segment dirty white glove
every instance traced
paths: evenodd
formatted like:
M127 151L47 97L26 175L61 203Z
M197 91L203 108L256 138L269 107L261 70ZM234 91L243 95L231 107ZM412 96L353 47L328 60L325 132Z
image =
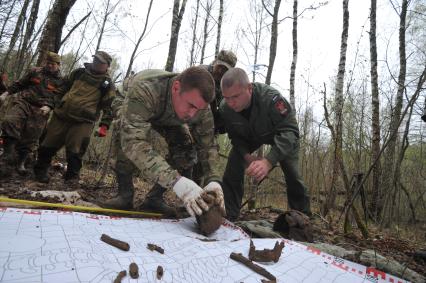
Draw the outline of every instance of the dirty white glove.
M226 215L226 211L225 208L223 191L221 186L220 183L213 181L211 182L210 182L205 186L203 190L206 192L213 192L213 193L215 196L215 204L220 206L223 215Z
M195 182L185 177L181 176L178 180L173 187L173 190L176 194L183 202L188 212L191 216L200 215L203 213L203 210L208 211L208 206L204 200L202 199L201 195L203 191Z
M51 110L51 108L50 107L45 105L45 106L40 107L40 109L43 115L46 116Z
M5 92L3 92L0 96L0 102L4 102L6 98L9 94L6 90Z

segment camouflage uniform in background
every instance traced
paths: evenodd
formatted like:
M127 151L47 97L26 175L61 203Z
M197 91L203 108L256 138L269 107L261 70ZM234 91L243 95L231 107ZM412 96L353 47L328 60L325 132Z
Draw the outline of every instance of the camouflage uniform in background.
M129 88L129 93L114 101L113 108L117 117L114 123L115 128L114 135L114 148L113 155L115 163L114 167L117 177L119 192L119 197L116 201L106 202L105 206L120 207L131 207L133 203L133 175L137 173L146 180L154 184L153 188L148 194L141 208L145 209L165 211L162 206L164 201L162 197L167 188L171 188L176 181L177 171L183 176L188 177L188 171L197 161L197 156L205 174L205 183L220 180L219 174L213 168L214 161L219 157L214 141L213 125L213 117L210 109L201 110L195 118L187 124L181 121L176 115L173 108L171 98L171 86L177 74L159 70L146 70L137 74ZM165 159L154 147L152 138L157 133L164 137L168 145L169 151Z
M67 166L67 170L64 176L65 181L75 182L79 180L79 173L82 166L82 159L86 151L89 144L94 125L102 111L102 117L99 124L109 128L112 118L112 113L111 104L115 96L115 87L108 73L98 74L92 70L92 63L85 63L85 67L74 70L65 80L66 86L66 92L54 110L52 117L47 126L46 133L38 153L39 157L34 169L35 174L38 181L47 183L49 180L47 174L52 158L61 147L65 146L66 150ZM101 51L97 51L94 57L98 56L110 64L112 60L111 56L105 52Z
M207 69L214 79L215 83L215 99L210 103L210 107L212 111L214 119L214 129L215 135L222 134L226 133L225 123L220 114L219 110L219 106L223 98L220 83L223 76L226 71L232 68L234 68L237 62L237 58L235 54L231 51L221 50L218 54L216 59L209 65L203 65L201 66ZM193 179L196 183L201 184L203 175L202 168L198 162L193 168Z
M6 144L13 143L18 155L17 165L22 169L22 173L25 173L23 166L29 154L37 149L39 139L46 125L49 116L40 109L44 106L53 109L58 96L60 96L63 90L64 83L59 71L51 72L45 67L38 67L32 69L19 80L13 83L7 90L9 94L17 93L17 97L13 101L4 118L1 125L2 131L2 136ZM60 58L57 54L50 52L46 58L59 64ZM8 163L13 165L14 161Z
M220 104L223 98L220 84L223 74L228 70L235 67L237 62L237 58L235 54L231 51L221 50L218 54L216 59L209 65L202 65L202 67L206 68L213 77L215 81L215 99L210 104L211 109L214 117L215 130L215 134L221 134L225 133L225 125L223 120L220 116L219 109ZM221 76L220 73L216 76L214 68L223 68Z

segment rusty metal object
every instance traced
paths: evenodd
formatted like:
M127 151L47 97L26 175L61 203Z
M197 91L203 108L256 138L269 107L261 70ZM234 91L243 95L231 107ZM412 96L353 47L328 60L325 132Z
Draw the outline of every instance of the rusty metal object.
M134 262L129 265L129 274L131 278L136 279L139 277L139 273L138 270L139 272L138 265Z
M208 211L204 211L202 215L197 215L196 218L201 234L207 236L211 234L216 231L220 227L223 222L222 212L219 206L215 204L215 196L213 192L202 193L202 197L209 207Z
M162 266L158 266L157 269L156 273L158 281L159 280L161 280L164 274L164 271Z
M281 255L282 251L284 247L284 242L276 242L274 248L270 249L256 250L256 248L254 245L252 240L250 240L249 257L250 260L260 262L270 262L272 261L276 263L279 259Z
M164 254L164 249L154 244L152 244L148 243L147 246L148 249L152 251L154 251L154 250L162 254Z
M230 258L241 263L249 268L255 272L265 277L273 282L276 282L276 277L267 271L267 270L260 266L254 263L250 260L239 253L236 253L232 252L230 256Z
M127 274L126 270L123 270L119 272L117 276L114 280L113 283L121 283L122 280Z
M118 248L124 251L129 251L130 247L128 243L112 238L109 236L103 233L100 239L104 242L108 244Z

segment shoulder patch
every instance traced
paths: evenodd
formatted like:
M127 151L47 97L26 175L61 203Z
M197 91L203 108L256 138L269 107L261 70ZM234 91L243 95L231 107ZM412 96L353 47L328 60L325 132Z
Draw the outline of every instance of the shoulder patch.
M277 98L276 100L274 96L274 106L277 110L282 116L287 116L288 112L289 112L288 108L286 104L282 98Z

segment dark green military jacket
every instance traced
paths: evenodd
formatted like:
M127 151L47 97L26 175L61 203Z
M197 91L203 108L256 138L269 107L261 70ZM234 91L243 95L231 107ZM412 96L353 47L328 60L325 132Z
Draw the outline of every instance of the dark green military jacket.
M253 89L251 104L251 111L249 121L240 113L233 111L223 100L220 106L220 113L225 122L227 132L233 146L243 155L251 152L264 144L272 145L270 151L264 156L273 166L280 161L297 154L299 133L298 126L295 117L295 113L286 99L282 97L280 93L272 87L262 83L252 83Z
M75 70L65 79L66 85L66 92L59 103L59 106L54 109L56 115L63 119L78 122L86 122L91 123L96 121L99 117L101 110L102 112L102 117L100 123L109 127L112 120L112 113L111 104L116 94L114 85L108 73L104 74L94 74L90 69L90 64L85 64L85 68L80 68Z
M189 125L191 129L191 134L196 144L198 157L205 175L205 183L221 180L214 164L219 159L213 131L214 126L212 114L210 108L199 111L195 117L186 123L178 118L174 110L171 97L171 87L177 74L159 70L146 70L137 74L129 87L129 91L113 103L113 109L118 121L114 121L114 125L119 127L121 148L125 154L141 172L143 177L164 187L171 188L175 182L177 173L153 147L148 133L157 127L182 126Z
M44 106L48 106L53 109L58 97L63 93L64 82L59 71L52 73L44 68L36 67L27 72L21 79L13 83L8 89L9 94L21 92L19 97L31 104L39 107Z

